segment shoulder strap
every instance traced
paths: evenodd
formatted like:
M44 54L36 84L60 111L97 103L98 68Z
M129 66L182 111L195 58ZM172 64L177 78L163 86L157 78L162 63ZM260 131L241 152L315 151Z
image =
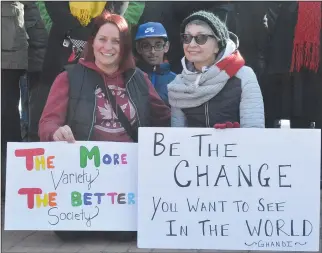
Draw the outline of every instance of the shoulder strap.
M115 98L108 87L105 85L104 84L105 90L106 90L105 95L110 101L110 103L112 106L113 110L118 117L119 120L126 131L135 143L136 142L138 141L137 134L138 133L135 133L128 119L123 112L123 111L120 107L116 102ZM107 92L107 96L106 96L106 92Z
M94 70L88 69L88 75L92 78L94 78L92 80L97 82L97 83L104 93L105 94L105 98L109 100L114 112L117 116L120 122L129 136L131 137L134 142L138 142L138 137L136 131L134 131L128 119L123 112L123 111L118 104L117 104L114 96L110 90L105 84L103 80L100 75L95 72Z

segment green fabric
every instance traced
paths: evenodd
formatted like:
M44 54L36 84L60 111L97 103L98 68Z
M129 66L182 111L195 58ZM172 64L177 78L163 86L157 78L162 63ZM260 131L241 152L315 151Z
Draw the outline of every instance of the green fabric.
M143 13L145 6L145 2L130 1L127 9L124 15L124 17L127 21L130 27L134 25L137 25L141 16Z
M134 26L132 25L137 25L140 18L143 13L145 6L145 2L130 1L127 9L124 15L124 17L127 21L130 27ZM42 18L45 24L45 26L48 32L50 31L52 24L52 22L48 14L43 0L37 0L36 3L39 9Z
M50 17L47 12L44 1L38 0L36 2L36 3L40 12L41 17L43 21L45 24L45 26L48 32L50 31L52 25L52 21L51 21Z

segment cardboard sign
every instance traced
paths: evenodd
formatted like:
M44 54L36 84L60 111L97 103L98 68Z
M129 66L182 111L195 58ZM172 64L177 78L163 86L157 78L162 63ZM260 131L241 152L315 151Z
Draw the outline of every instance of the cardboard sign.
M5 219L5 230L82 230L105 231L137 231L137 144L131 143L91 142L78 142L71 144L58 142L44 143L8 143Z
M227 129L223 130L188 128L139 128L139 171L138 192L140 199L138 206L138 248L195 249L298 251L319 251L320 211L320 130L249 129Z

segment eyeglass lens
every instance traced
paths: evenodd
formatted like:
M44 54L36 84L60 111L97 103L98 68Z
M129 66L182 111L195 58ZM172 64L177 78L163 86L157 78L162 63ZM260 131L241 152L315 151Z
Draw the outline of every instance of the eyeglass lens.
M143 45L142 43L142 47L141 45L142 50L147 51L152 51L152 48L154 48L155 51L159 51L163 50L164 46L164 44L162 43L157 43L153 46L152 45L148 43L144 43Z
M193 38L197 44L202 45L206 43L208 39L209 36L210 38L210 35L202 34L198 34L200 35L193 36L189 34L183 34L182 36L182 40L184 44L190 44Z

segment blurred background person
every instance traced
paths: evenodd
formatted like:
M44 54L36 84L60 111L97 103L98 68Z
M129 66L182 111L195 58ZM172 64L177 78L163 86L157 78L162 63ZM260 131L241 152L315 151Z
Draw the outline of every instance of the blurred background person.
M5 191L5 179L7 147L7 142L18 142L22 141L22 134L21 129L19 108L20 94L20 81L22 76L27 73L30 77L38 76L42 68L42 63L47 41L47 37L45 29L39 14L39 11L34 2L27 2L11 1L9 2L1 2L1 27L2 31L1 42L1 129L1 150L2 166L1 165L2 194L3 198Z

